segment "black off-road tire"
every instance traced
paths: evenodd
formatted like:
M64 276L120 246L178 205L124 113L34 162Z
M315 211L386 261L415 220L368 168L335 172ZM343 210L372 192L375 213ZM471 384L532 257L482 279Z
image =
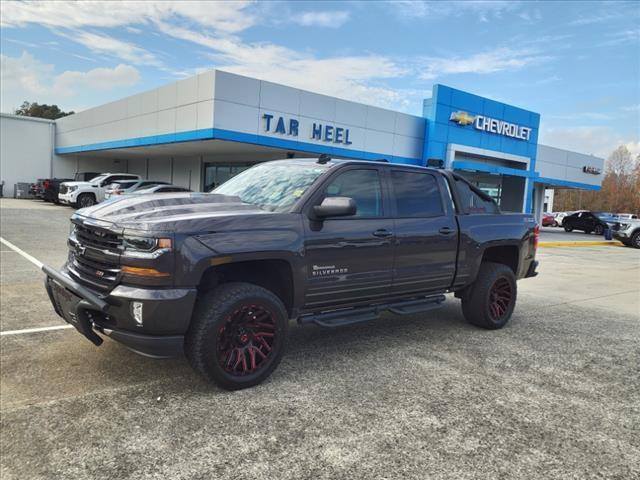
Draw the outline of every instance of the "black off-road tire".
M600 236L604 234L604 230L605 230L603 226L601 225L596 225L594 232L596 235L600 235Z
M573 228L568 226L564 226L564 230L567 232L572 232L573 230Z
M236 390L251 387L260 383L270 376L280 362L286 347L289 321L287 312L281 300L270 291L256 285L245 283L228 283L204 293L198 298L189 329L185 338L185 353L192 367L199 373L222 388L228 390ZM240 375L231 373L224 367L220 354L222 330L228 326L231 317L244 307L257 306L269 312L273 319L275 333L271 350L262 364L256 371Z
M636 231L632 236L629 245L630 246L634 248L640 249L640 231Z
M96 200L94 195L90 193L84 193L80 195L79 196L77 200L77 207L80 208L85 208L90 207L96 204Z
M500 329L509 321L515 307L517 295L517 286L514 272L507 265L491 262L482 262L476 280L462 298L462 308L465 319L470 323L486 329ZM502 291L510 291L510 301L493 300L496 292L496 286L500 287ZM496 304L500 305L500 313L504 309L503 313L496 315L494 309Z

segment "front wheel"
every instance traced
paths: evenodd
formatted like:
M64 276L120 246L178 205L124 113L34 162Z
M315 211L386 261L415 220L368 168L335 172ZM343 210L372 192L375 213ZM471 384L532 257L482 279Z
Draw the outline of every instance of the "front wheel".
M92 194L84 193L86 194L81 194L78 198L77 203L79 208L85 208L93 206L96 203L95 198Z
M465 318L468 322L480 327L491 329L500 329L509 321L515 307L517 292L517 286L514 272L506 265L490 262L483 262L478 273L476 280L469 290L462 298L462 307Z
M640 231L638 231L633 234L630 241L630 246L637 249L640 249Z
M286 345L288 330L288 316L282 301L270 291L256 285L244 283L231 283L218 286L213 292L201 297L197 303L189 330L185 339L185 352L193 368L207 379L228 390L237 390L253 386L260 383L270 375L280 362Z

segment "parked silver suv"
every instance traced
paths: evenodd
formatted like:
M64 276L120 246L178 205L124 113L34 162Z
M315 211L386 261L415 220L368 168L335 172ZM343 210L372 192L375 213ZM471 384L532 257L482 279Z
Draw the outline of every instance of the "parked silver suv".
M624 245L640 249L640 219L621 219L613 225L612 232L612 236L617 240L621 241Z

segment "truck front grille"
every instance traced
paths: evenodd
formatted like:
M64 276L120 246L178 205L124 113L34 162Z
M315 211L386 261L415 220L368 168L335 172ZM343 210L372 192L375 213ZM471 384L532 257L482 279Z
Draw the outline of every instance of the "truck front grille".
M119 279L120 270L119 257L121 252L122 240L121 236L107 230L95 228L88 225L76 224L75 241L70 240L70 252L67 264L68 271L76 280L85 285L100 290L109 290L115 286Z
M63 185L60 185L59 188L59 193L62 194L66 194L68 189L67 186Z
M87 246L102 249L106 249L115 252L119 252L122 245L122 238L117 235L117 234L103 230L96 229L82 225L76 224L76 236L79 242L83 246Z

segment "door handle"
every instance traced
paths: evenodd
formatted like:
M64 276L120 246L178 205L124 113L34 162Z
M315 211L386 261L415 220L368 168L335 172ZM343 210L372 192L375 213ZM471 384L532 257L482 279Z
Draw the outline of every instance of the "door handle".
M448 235L455 232L454 231L454 230L449 227L443 227L439 229L439 233L443 235Z
M385 229L378 229L372 233L373 236L381 238L384 238L392 236L394 234L390 231Z

